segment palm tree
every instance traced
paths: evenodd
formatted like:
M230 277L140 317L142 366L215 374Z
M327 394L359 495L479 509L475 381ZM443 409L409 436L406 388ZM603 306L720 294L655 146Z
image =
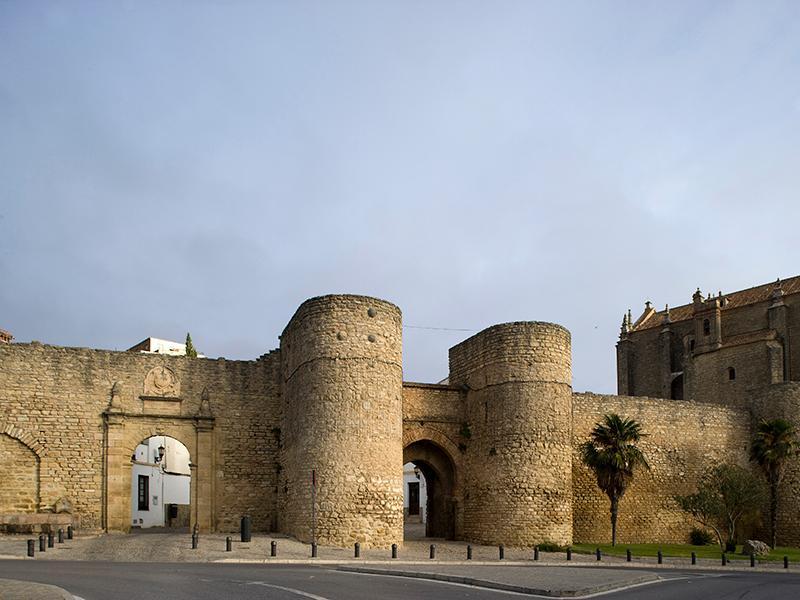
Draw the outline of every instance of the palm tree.
M755 462L762 468L769 484L770 500L771 546L775 549L777 536L778 487L784 475L788 458L792 455L797 454L799 446L794 427L788 420L777 418L768 421L762 420L759 424L751 446L750 459Z
M612 546L616 545L616 528L620 500L633 479L635 467L650 468L640 449L634 444L647 434L642 433L640 424L633 419L627 419L612 413L604 416L603 420L595 425L589 440L580 445L581 461L594 472L599 488L608 495L611 505Z

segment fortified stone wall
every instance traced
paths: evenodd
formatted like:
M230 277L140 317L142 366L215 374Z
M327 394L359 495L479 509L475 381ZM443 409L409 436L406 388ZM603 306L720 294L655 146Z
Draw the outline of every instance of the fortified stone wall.
M0 486L0 514L7 513L28 513L35 512L39 505L38 495L39 483L39 460L35 453L22 442L4 433L0 433L0 465L3 465L3 474Z
M201 394L207 389L208 405L213 416L212 464L198 464L214 477L208 482L212 516L218 528L232 529L242 514L252 514L255 529L268 529L275 516L277 441L271 430L279 425L277 354L260 361L231 361L57 347L35 343L0 345L0 430L34 448L39 457L39 508L46 511L62 496L71 502L83 528L96 529L103 527L105 430L103 413L109 408L113 390L118 429L110 448L123 459L131 455L139 442L150 435L171 435L189 447L192 461L197 462L197 440L194 436L196 415L201 411ZM145 379L157 368L166 367L177 379L176 398L149 397L145 393ZM110 498L121 507L131 504L127 498ZM130 481L115 481L129 491ZM4 465L4 477L13 470ZM130 525L130 512L125 519Z
M387 302L362 296L325 296L305 301L296 312L281 337L284 418L282 428L283 496L281 502L281 530L308 542L312 536L312 523L316 522L316 536L319 543L346 546L358 541L365 547L387 547L403 540L402 410L401 313L397 307ZM312 470L316 471L316 515L312 515Z
M639 444L652 470L636 471L633 483L621 501L618 522L618 542L687 543L690 530L697 525L674 503L673 496L693 493L705 469L721 463L734 463L749 469L750 412L711 404L651 398L576 393L573 397L573 430L574 434L573 463L573 534L575 542L603 542L611 539L610 504L607 496L598 489L594 475L581 463L578 450L580 444L589 439L590 432L605 414L612 413L637 420L646 434Z
M779 487L778 524L778 545L795 546L800 545L800 480L800 457L794 455L788 462L784 478ZM773 385L761 391L755 398L753 404L753 419L754 429L761 420L769 420L777 418L788 419L794 426L796 431L800 431L800 382L786 382ZM764 537L768 537L769 507L764 507L765 518Z
M450 383L467 388L466 412L472 435L465 454L464 538L482 543L528 546L547 540L563 544L572 542L571 420L571 348L569 331L560 326L548 323L524 322L492 326L450 349Z

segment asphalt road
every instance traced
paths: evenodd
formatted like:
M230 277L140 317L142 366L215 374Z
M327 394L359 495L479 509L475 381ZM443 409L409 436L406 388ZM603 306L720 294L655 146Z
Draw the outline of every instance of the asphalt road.
M232 599L311 600L409 599L432 600L479 599L494 600L525 597L519 594L427 580L337 572L334 568L307 566L224 564L198 564L0 561L0 577L35 581L57 585L86 600L149 600L153 599L190 600ZM683 600L702 599L800 599L800 574L728 573L730 574L663 571L665 581L603 595L610 600L635 599L655 600L679 598Z

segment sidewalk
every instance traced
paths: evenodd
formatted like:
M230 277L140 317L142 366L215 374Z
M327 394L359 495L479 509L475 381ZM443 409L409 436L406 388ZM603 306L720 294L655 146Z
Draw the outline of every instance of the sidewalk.
M61 588L55 586L31 582L5 579L0 579L0 599L5 600L73 600L74 596Z

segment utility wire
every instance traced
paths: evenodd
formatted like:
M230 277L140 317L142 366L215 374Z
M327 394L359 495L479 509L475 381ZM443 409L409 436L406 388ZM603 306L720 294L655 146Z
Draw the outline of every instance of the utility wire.
M478 331L473 329L457 328L435 327L422 326L408 325L403 325L403 328L428 330L447 331L469 332Z

